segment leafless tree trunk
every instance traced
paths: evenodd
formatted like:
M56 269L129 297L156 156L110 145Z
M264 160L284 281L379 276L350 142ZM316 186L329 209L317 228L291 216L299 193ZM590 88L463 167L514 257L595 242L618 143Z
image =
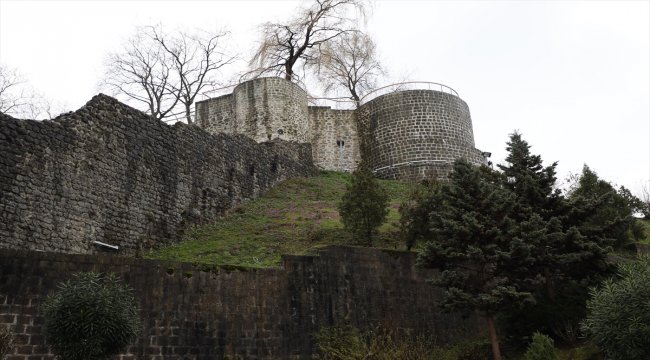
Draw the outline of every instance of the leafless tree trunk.
M173 62L169 55L154 44L153 40L150 35L145 29L138 29L137 33L125 46L122 52L110 53L107 59L107 68L104 81L102 85L112 91L113 95L122 95L147 107L147 112L155 118L160 120L170 113L179 101L180 96L173 82L177 82L173 68Z
M234 57L225 55L220 46L220 41L227 36L226 32L211 34L204 33L190 34L182 32L172 35L163 32L161 26L150 26L138 29L137 35L129 41L122 52L108 54L107 69L103 85L115 95L122 95L146 107L148 113L160 120L173 114L177 105L182 105L185 118L189 124L193 123L190 108L199 94L218 85L214 75L224 66L233 62Z
M266 73L283 74L286 79L290 81L294 79L294 70L296 65L301 62L317 62L320 54L319 50L320 46L344 33L357 31L355 21L346 12L355 9L364 15L364 0L315 0L311 7L299 12L298 16L286 23L266 23L261 26L263 37L259 47L251 61L251 65L257 64L257 72L261 74Z
M329 93L338 88L344 88L349 94L349 98L355 101L358 107L363 95L373 89L376 85L377 79L385 74L377 58L376 47L369 35L357 31L344 34L321 47L320 61L314 64L318 69L319 78L325 86L325 92Z
M488 325L488 331L492 349L493 357L494 360L502 360L501 356L500 349L497 332L495 324L495 316L492 314L486 314L486 318Z

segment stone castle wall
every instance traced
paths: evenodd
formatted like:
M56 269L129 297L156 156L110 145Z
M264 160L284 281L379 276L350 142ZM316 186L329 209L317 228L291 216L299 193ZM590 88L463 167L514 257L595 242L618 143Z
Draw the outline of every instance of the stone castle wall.
M364 162L381 178L402 179L445 178L451 169L453 162L459 158L463 158L474 164L483 164L485 160L480 151L475 148L470 113L467 104L457 96L442 92L429 90L408 90L383 95L363 104L357 111L357 118L361 140L361 151Z
M327 107L315 107L309 106L309 121L312 137L311 141L312 149L312 153L315 165L326 170L343 171L350 172L356 169L361 159L361 155L359 145L359 137L356 124L355 115L355 111L351 110L338 110Z
M169 126L104 95L98 95L78 111L63 115L53 121L19 120L0 114L0 233L0 247L64 252L91 253L103 248L93 241L119 246L121 252L128 253L177 239L188 224L212 221L233 205L257 196L287 177L311 175L313 168L310 145L276 141L259 144L244 135L210 134L199 128L181 124Z
M234 117L234 132L244 134L259 142L277 139L302 142L309 142L309 132L307 121L307 93L296 84L280 78L271 77L269 78L262 78L240 84L233 89Z
M307 93L297 85L282 78L270 77L257 79L242 83L235 87L232 94L202 101L196 103L197 124L210 133L244 134L258 142L263 142L276 139L301 142L309 142L310 136L308 124L306 120L308 116L307 107Z
M58 283L81 271L113 272L122 276L140 303L143 328L141 335L128 351L114 359L189 359L196 360L235 359L312 359L317 347L313 336L322 326L349 325L365 329L381 324L391 329L410 329L413 336L432 336L442 343L475 331L477 322L441 312L438 305L442 292L425 281L436 273L415 267L415 254L399 252L386 252L374 249L331 247L320 252L319 256L287 256L281 269L199 269L193 265L101 255L78 255L7 250L0 252L0 327L8 326L16 336L16 346L7 360L54 359L45 343L42 304L47 294L55 290Z
M453 161L459 158L464 158L474 164L484 164L485 160L481 152L475 148L470 112L466 103L457 96L433 90L411 90L394 92L381 96L362 105L356 110L335 110L327 107L313 106L306 107L307 101L306 93L298 86L281 78L260 78L240 84L231 97L225 96L197 103L198 124L209 132L242 133L260 142L279 137L289 140L311 143L315 166L327 170L354 171L362 160L379 178L402 179L445 178L451 170ZM295 105L299 110L288 112L282 109ZM284 136L279 136L276 131L283 127ZM273 117L272 121L260 120ZM280 105L286 101L295 103ZM287 129L301 129L292 132Z
M234 118L233 103L233 94L229 94L196 103L197 112L196 121L197 125L206 131L213 134L222 133L235 134L235 123L231 120Z

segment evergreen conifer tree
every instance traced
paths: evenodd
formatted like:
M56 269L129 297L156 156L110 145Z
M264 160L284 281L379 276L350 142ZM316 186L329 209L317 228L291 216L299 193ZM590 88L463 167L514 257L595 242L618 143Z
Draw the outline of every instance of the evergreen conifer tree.
M495 320L497 314L513 303L521 303L531 299L531 294L521 290L524 284L533 280L526 277L526 266L531 263L530 248L522 238L522 234L541 230L533 223L520 224L510 216L517 201L513 193L503 187L499 174L487 168L477 168L461 160L455 163L449 182L443 185L435 195L439 210L430 217L432 237L419 257L420 265L441 269L441 276L433 282L447 290L443 306L450 310L462 310L479 311L486 319L495 360L501 359Z
M368 170L362 168L354 172L350 183L339 205L339 213L344 226L353 236L357 242L365 244L367 246L372 246L372 241L379 227L386 219L388 212L388 196L385 190L374 178L373 174Z
M513 191L517 197L518 207L517 211L518 217L524 219L529 218L532 212L539 214L545 221L557 215L561 207L561 192L554 188L556 180L556 162L544 168L541 156L531 154L529 145L518 132L514 132L511 136L506 148L508 155L504 164L497 166L503 173L506 180L506 187Z

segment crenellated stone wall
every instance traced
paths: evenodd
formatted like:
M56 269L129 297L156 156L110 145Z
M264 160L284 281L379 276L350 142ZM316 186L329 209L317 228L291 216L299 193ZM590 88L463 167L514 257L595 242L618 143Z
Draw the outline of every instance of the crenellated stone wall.
M17 120L0 113L0 247L80 253L92 253L104 248L95 241L119 247L119 252L128 254L176 240L189 224L213 221L227 209L243 201L258 196L285 178L312 175L313 167L310 144L279 141L258 143L243 135L211 134L197 127L180 124L169 126L115 100L101 93L76 112L65 114L52 121Z
M103 255L79 255L7 250L0 252L0 327L8 326L16 336L16 345L7 360L55 359L44 340L44 319L41 305L47 294L55 290L58 283L81 271L111 272L119 274L132 289L140 305L143 328L141 335L128 351L115 359L150 359L155 360L181 359L204 360L227 359L314 359L317 346L313 335L322 327L351 325L363 329L374 329L379 324L391 329L410 329L412 337L429 336L442 343L475 333L478 327L476 320L442 312L438 306L443 292L426 281L437 273L415 267L415 254L348 247L330 247L320 251L318 256L286 256L280 269L257 269L199 268L190 264L155 261Z

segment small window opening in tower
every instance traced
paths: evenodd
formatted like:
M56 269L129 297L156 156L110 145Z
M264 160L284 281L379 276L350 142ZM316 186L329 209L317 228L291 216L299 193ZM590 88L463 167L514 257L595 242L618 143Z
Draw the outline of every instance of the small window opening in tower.
M344 147L345 143L344 140L337 140L336 143L338 147Z
M284 130L281 128L280 127L277 131L278 135L282 135L284 134Z

